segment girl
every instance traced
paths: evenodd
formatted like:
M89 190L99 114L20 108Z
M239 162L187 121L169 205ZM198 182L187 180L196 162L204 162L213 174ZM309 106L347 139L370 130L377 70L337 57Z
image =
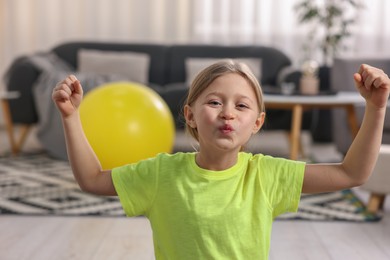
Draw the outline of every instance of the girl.
M297 210L301 193L328 192L360 185L369 177L375 164L380 146L386 106L389 95L390 80L382 70L363 64L354 75L356 86L366 101L365 115L359 132L342 162L337 164L310 164L262 155L242 152L244 146L251 136L261 129L265 116L262 92L258 82L246 65L227 59L205 68L192 83L184 109L184 114L188 131L199 143L200 151L191 153L160 154L153 158L109 170L103 170L82 129L78 109L84 92L79 82L72 74L54 88L52 97L61 114L65 133L68 155L76 180L84 191L102 195L118 195L125 211L128 216L146 215L152 226L156 259L268 259L272 221L279 214Z

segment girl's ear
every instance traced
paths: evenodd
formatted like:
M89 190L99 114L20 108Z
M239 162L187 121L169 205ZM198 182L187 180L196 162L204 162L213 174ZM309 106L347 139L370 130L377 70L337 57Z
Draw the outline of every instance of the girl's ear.
M192 128L196 128L196 123L194 119L194 115L192 109L189 105L185 105L184 110L184 118L185 116L186 124L188 125Z
M256 134L262 127L264 123L265 117L265 112L261 112L259 116L256 120L252 131L252 134Z

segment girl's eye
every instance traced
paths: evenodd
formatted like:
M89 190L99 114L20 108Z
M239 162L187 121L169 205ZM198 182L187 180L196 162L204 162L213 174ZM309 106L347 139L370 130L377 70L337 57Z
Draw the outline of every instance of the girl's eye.
M214 100L212 100L207 103L214 106L222 105L221 104L221 102Z
M238 104L237 107L241 109L243 109L250 108L245 104Z

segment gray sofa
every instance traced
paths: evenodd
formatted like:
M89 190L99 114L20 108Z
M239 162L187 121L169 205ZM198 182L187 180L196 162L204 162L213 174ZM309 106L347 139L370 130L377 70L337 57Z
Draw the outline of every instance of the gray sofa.
M144 53L150 55L149 78L149 82L161 95L167 102L176 120L177 126L181 128L181 123L179 117L180 104L185 96L187 88L186 83L186 71L185 62L187 58L193 57L216 58L260 58L262 63L261 82L264 85L276 86L277 82L277 78L280 71L291 64L290 59L282 52L272 47L256 46L231 46L209 45L170 45L148 44L133 44L86 42L69 42L54 47L51 51L75 69L76 71L78 67L77 55L79 50L84 49L102 50L104 51L133 52ZM32 88L42 71L34 65L28 56L24 56L16 59L11 65L8 71L5 84L8 91L20 91L20 98L14 100L10 100L10 107L13 123L32 124L39 121L32 93ZM282 121L282 123L269 122L269 126L285 126L284 118L280 118L281 114L279 116L273 117L273 121Z
M331 71L331 89L338 91L351 91L355 92L357 91L354 84L353 75L358 69L361 64L365 63L383 69L388 74L390 74L390 59L368 58L336 58L334 61ZM352 139L348 124L347 116L344 110L333 110L332 118L333 140L337 148L341 153L345 154L350 146ZM383 132L382 144L390 144L390 106L388 105ZM364 112L364 106L357 106L356 110L358 118L360 124L362 120Z
M277 87L279 74L285 68L291 65L290 59L281 51L271 47L261 46L235 46L213 45L177 45L122 43L96 42L69 42L57 46L46 52L53 53L66 63L75 71L79 69L78 54L81 49L96 50L116 52L127 52L147 54L150 58L148 73L148 85L157 91L167 103L175 119L176 127L180 130L184 125L181 116L181 108L187 92L188 86L186 75L186 60L190 58L248 58L261 60L261 76L260 80L262 85ZM13 123L29 125L34 124L42 120L37 112L37 105L32 90L43 71L31 60L31 55L17 58L11 65L6 75L5 85L8 91L20 91L20 97L9 101L11 115ZM283 110L267 110L267 118L264 129L290 129L291 112ZM310 114L306 113L304 120L304 128L310 128ZM63 139L62 132L58 130L58 141ZM50 147L62 145L62 141L57 144L48 146ZM60 157L53 153L55 157Z

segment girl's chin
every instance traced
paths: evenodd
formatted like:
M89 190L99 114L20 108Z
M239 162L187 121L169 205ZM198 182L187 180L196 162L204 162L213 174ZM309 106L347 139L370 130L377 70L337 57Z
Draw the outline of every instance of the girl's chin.
M241 147L241 145L238 145L234 143L230 140L229 140L223 139L225 140L219 140L215 142L213 146L219 150L222 151L227 151L225 152L232 151L239 151Z

